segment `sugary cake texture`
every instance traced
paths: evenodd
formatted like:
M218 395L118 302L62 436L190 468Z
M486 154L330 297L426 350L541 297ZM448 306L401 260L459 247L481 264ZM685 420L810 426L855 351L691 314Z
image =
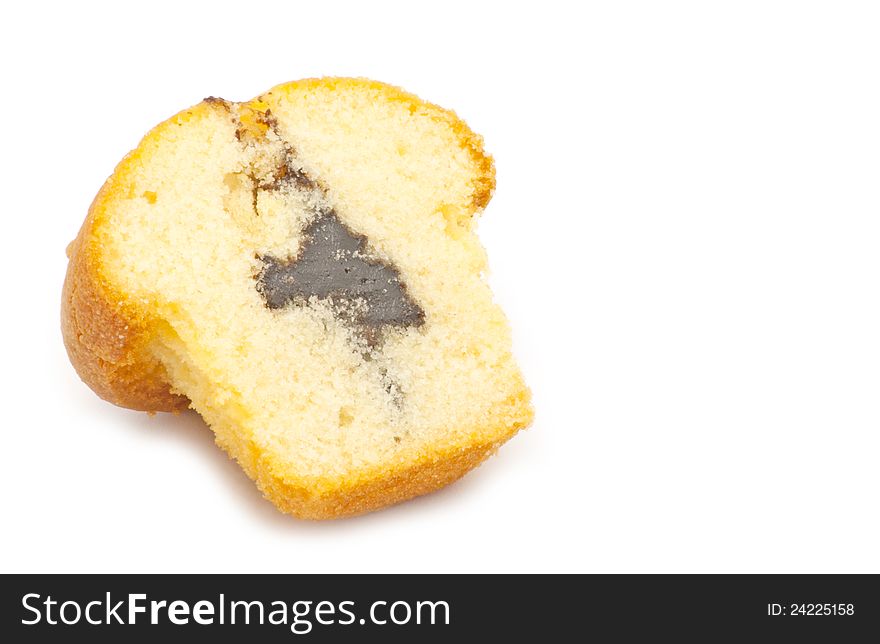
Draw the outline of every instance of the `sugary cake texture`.
M487 205L494 188L494 167L479 138L451 113L387 85L359 79L317 79L284 84L245 104L210 98L159 125L120 164L96 198L79 235L70 248L62 318L65 343L79 375L103 398L123 406L149 411L171 411L193 406L214 430L216 438L281 510L306 518L329 518L358 514L438 489L477 465L532 419L529 393L512 356L509 326L485 283L486 257L474 231L474 216Z

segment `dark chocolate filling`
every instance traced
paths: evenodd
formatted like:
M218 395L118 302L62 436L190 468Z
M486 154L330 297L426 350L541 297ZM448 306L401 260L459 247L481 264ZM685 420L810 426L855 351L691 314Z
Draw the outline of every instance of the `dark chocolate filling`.
M365 236L353 233L339 218L333 209L324 209L304 228L302 246L297 256L291 259L281 259L268 255L259 257L263 266L257 277L257 289L262 295L268 308L277 309L290 305L306 305L311 297L329 302L335 315L358 326L370 344L377 344L383 327L418 327L424 323L424 312L408 295L397 270L391 265L368 255Z
M282 143L284 156L273 174L254 180L254 211L257 205L257 191L291 189L317 195L317 202L326 204L316 208L313 218L303 231L303 238L297 257L281 258L270 255L257 256L263 266L256 276L256 287L269 309L279 309L290 305L306 306L312 297L329 303L335 316L355 326L355 333L373 347L381 343L383 329L387 327L418 327L424 325L425 313L409 296L396 268L391 264L371 255L367 250L367 238L350 230L340 219L334 209L326 203L326 189L297 165L295 151L280 135L276 118L268 110L256 117L279 137ZM235 138L244 139L240 123ZM208 102L223 101L211 98Z

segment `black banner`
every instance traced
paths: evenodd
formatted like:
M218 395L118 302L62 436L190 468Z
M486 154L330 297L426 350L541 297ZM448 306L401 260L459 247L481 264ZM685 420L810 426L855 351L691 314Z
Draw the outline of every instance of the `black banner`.
M792 638L837 641L880 634L880 590L875 576L823 575L764 576L758 575L599 575L595 576L505 575L494 576L438 575L383 576L369 575L205 575L187 576L165 575L3 576L2 598L2 634L7 642L50 642L84 638L91 642L117 642L133 634L158 637L164 642L189 642L230 632L262 642L343 641L379 636L386 641L447 641L491 633L493 642L501 639L555 641L609 633L624 640L644 636L646 627L660 639L713 641L731 636Z

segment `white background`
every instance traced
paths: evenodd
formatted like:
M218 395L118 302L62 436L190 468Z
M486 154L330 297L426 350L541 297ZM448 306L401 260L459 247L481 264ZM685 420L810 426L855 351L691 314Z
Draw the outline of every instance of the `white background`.
M0 562L3 571L880 571L880 397L880 17L871 3L801 2L414 3L261 3L9 4L0 25L3 207L2 281L2 520ZM498 190L479 227L493 270L491 283L513 326L516 352L534 393L537 421L485 465L443 492L361 518L315 524L279 514L219 448L197 416L146 416L101 402L78 380L64 353L58 323L66 244L74 237L95 193L118 161L152 125L210 94L243 101L282 81L319 75L362 75L390 82L457 111L484 139L497 160Z

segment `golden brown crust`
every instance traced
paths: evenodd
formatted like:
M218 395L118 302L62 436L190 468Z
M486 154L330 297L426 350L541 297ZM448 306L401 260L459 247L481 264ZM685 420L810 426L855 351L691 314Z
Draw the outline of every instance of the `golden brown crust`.
M222 101L212 99L180 113L152 130L135 150L124 159L99 192L76 239L68 248L69 263L63 291L62 331L68 354L81 379L104 399L121 406L150 412L183 410L190 400L173 392L165 370L149 348L159 323L152 315L148 304L129 302L102 273L99 229L108 219L107 208L114 198L127 190L127 176L133 164L138 162L145 149L159 140L163 128L189 120L211 109L225 109ZM432 451L360 474L356 478L318 483L292 478L284 464L272 462L271 456L258 449L249 438L216 426L217 442L236 459L269 499L282 511L307 519L338 518L360 514L439 489L457 479L484 460L516 432L530 423L532 416L528 390L523 384L509 402L512 413L503 425L463 443L442 446ZM411 110L426 110L429 116L448 123L472 158L478 171L474 178L473 212L483 209L490 199L495 186L494 163L482 150L482 140L453 113L423 101L395 87L363 79L326 78L305 80L281 85L246 105L257 111L263 111L271 94L300 90L319 83L333 86L366 86L380 91L390 100L407 102Z
M92 235L96 210L112 184L109 179L93 202L88 215L77 237L67 248L69 263L63 287L61 321L63 339L71 362L82 380L102 398L119 406L147 412L168 411L176 412L186 408L189 402L185 397L172 393L164 367L148 354L145 346L150 337L148 320L141 313L123 304L123 300L113 296L109 283L100 277L99 258Z
M503 440L469 445L463 448L438 451L404 467L388 468L335 488L325 494L314 494L301 485L291 484L274 475L271 465L266 461L258 460L256 469L247 473L256 481L266 497L283 511L302 519L317 520L334 519L355 516L433 492L457 480L494 453L501 444L507 440L507 435Z
M523 387L508 403L509 407L519 409L524 413L509 425L469 442L447 444L413 457L401 457L398 461L376 467L351 478L318 480L301 478L291 474L288 464L274 461L272 455L262 450L241 433L227 431L221 426L214 425L217 441L257 484L264 496L280 510L301 519L320 520L344 518L362 514L435 491L457 480L490 456L515 433L529 424L532 416L528 400L528 390Z

